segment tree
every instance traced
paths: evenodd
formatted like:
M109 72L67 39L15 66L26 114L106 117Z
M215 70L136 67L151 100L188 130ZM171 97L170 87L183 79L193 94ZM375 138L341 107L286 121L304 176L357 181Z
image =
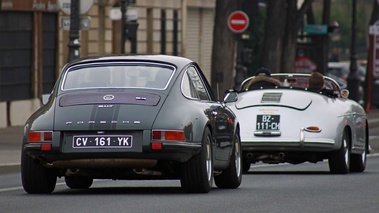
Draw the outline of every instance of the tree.
M298 0L266 0L267 10L264 39L261 56L261 66L267 67L274 72L291 72L293 69L293 65L296 49L297 34L301 26L305 14L311 6L313 0L304 0L300 8L297 8ZM213 36L212 62L211 75L211 83L213 91L223 92L226 90L234 87L235 59L236 40L236 35L229 30L226 22L230 13L240 8L243 0L216 0L215 22Z
M212 88L214 92L223 92L229 89L234 87L234 78L233 73L234 73L236 41L236 35L232 32L230 30L227 25L227 19L230 14L234 11L238 9L240 4L241 4L242 0L216 0L215 22L213 36L212 62L211 71L211 82Z
M293 68L293 63L295 58L297 35L304 17L314 0L304 0L299 9L297 7L298 0L266 0L267 8L265 39L263 46L262 57L262 66L266 67L274 71L287 72L292 72Z

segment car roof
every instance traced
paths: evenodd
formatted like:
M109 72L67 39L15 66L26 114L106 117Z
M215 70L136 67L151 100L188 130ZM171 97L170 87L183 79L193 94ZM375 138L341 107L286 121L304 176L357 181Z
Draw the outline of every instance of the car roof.
M91 63L98 62L114 62L125 61L134 62L132 61L139 62L141 61L152 62L167 63L175 65L179 67L180 67L184 66L194 61L187 58L182 57L178 56L164 55L99 55L95 56L92 56L80 58L66 64L65 67L69 67L81 64Z

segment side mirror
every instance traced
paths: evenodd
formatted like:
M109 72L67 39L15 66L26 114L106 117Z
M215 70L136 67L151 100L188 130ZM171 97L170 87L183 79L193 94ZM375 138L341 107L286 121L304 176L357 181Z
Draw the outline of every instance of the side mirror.
M349 94L349 91L346 89L342 89L341 92L341 97L344 98L348 98Z

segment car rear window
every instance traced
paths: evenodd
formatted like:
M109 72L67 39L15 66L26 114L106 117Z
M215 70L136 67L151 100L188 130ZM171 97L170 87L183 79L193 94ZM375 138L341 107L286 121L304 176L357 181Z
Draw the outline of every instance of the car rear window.
M162 90L166 88L175 69L170 66L158 64L144 64L125 63L121 64L109 65L96 64L89 66L79 66L70 68L66 73L63 79L62 90L88 89L89 88L145 88Z

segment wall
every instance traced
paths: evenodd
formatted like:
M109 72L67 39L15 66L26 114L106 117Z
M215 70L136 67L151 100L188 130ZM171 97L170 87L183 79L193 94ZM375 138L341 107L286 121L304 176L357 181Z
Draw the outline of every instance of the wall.
M212 41L214 8L216 0L137 0L138 18L139 23L137 45L137 53L142 54L160 54L161 48L161 34L160 15L162 10L166 10L167 20L166 33L167 39L166 46L167 54L173 54L173 11L177 10L179 19L179 51L178 55L185 56L197 61L204 69L206 77L210 80L210 66ZM80 31L80 57L101 54L110 54L119 53L120 47L120 21L109 19L109 12L112 7L119 7L118 0L96 0L94 5L86 15L91 17L91 26L90 30L84 30ZM23 125L28 117L41 106L40 99L37 97L30 100L13 101L9 103L9 110L6 102L0 102L0 128L8 127L8 118L11 126ZM68 53L69 32L59 28L58 37L58 41L57 74L61 69L67 61ZM192 42L199 41L195 45L200 49L192 49L186 52L187 44L186 37L191 37ZM130 53L130 43L128 40L125 44L126 55ZM57 1L39 0L35 0L44 4ZM23 0L4 0L1 2L23 2ZM59 12L59 17L66 16L63 12ZM196 34L190 34L194 32L195 30ZM189 14L186 12L190 10ZM200 17L193 17L197 15Z

